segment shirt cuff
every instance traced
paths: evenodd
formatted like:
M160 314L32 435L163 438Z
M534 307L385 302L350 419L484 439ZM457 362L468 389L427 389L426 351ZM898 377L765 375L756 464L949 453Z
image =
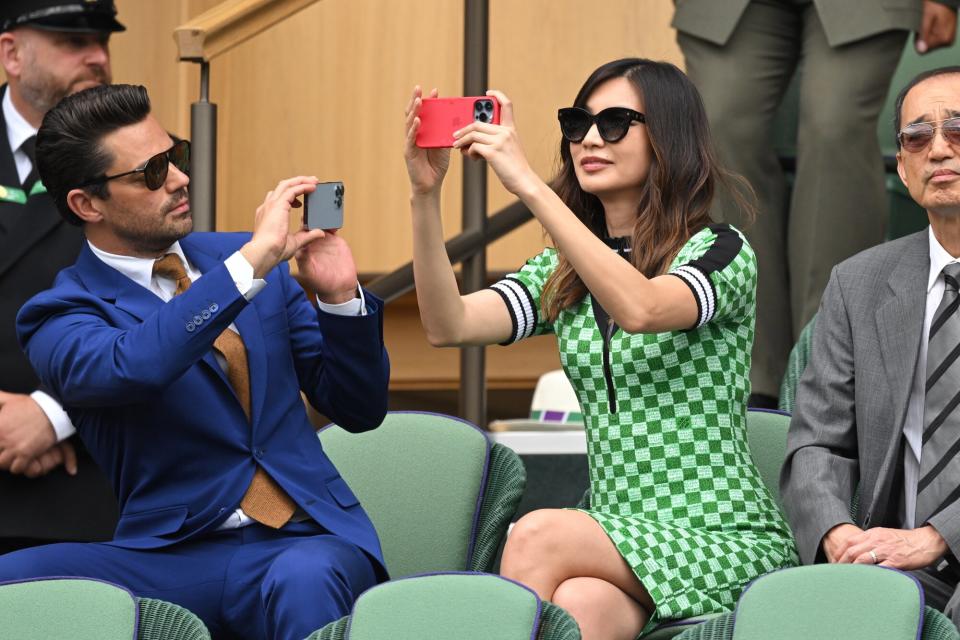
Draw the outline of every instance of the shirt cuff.
M74 434L76 430L69 417L60 404L54 399L43 391L37 390L29 395L40 407L52 425L57 437L58 442L65 440Z
M236 285L238 290L248 302L254 298L266 285L266 280L254 278L254 271L253 267L238 250L228 258L224 263Z
M364 293L358 282L357 288L358 290L358 297L352 299L340 304L333 304L325 303L320 300L319 296L316 296L318 306L321 310L331 314L347 316L363 316L367 315Z

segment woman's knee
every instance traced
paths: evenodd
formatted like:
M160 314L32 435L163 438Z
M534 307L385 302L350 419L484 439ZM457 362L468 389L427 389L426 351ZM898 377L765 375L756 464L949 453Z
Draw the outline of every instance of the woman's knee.
M531 558L537 556L552 555L559 551L562 543L564 524L564 516L568 511L556 509L542 509L525 514L512 528L506 542L504 556L509 559L515 559L519 557Z

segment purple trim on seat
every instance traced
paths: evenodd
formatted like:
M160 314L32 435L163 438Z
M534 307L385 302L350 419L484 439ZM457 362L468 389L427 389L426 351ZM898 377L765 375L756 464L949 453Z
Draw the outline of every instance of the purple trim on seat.
M345 640L349 640L349 636L355 605L367 592L387 584L418 578L447 575L488 576L517 585L533 595L537 603L537 608L534 623L532 627L530 640L536 640L539 632L542 619L543 602L531 588L521 583L497 574L469 571L451 571L447 572L440 571L414 574L391 580L370 587L361 593L355 600L349 616L344 636ZM429 412L397 412L401 413L431 413ZM445 414L432 414L436 416Z
M441 417L465 424L480 433L484 438L486 444L484 465L471 528L471 533L464 566L469 567L474 553L479 524L481 510L486 491L490 464L492 443L487 433L474 424L462 418L441 413L425 411L397 411L388 413L388 415L425 415ZM318 435L323 431L336 425L332 422L316 431Z
M17 584L23 584L27 583L59 580L86 581L95 582L105 584L116 588L127 593L130 597L133 604L134 616L134 623L133 636L130 640L137 640L139 635L139 599L134 593L124 586L104 580L95 578L80 576L45 576L36 578L15 580L0 582L0 587Z
M561 411L545 410L542 415L542 421L555 421L560 422L564 421L566 413Z
M916 640L921 640L922 632L925 619L925 595L921 584L917 578L911 574L892 567L884 567L868 565L860 565L869 568L888 570L904 575L911 579L917 587L919 595L920 604ZM741 592L736 605L732 613L734 626L736 625L736 619L743 597L750 588L759 580L776 573L792 570L802 569L819 565L803 565L795 567L786 567L768 573L751 580L744 588ZM784 413L773 410L760 410L769 412Z
M925 620L925 593L921 583L912 573L905 572L892 567L877 567L882 569L886 569L900 573L910 578L916 585L919 593L920 603L918 626L916 640L921 640L922 632Z

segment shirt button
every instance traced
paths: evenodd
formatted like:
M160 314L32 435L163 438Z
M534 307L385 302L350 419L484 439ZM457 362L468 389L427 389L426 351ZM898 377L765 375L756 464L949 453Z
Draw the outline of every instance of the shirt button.
M185 327L188 332L193 332L196 328L195 324L192 322L188 322Z
M212 313L216 313L219 309L219 305L216 303L212 303L209 307L209 311Z
M204 320L201 316L201 315L198 314L193 317L193 322L198 326L202 324Z
M254 453L255 457L259 459L262 459L264 455L264 450L260 448L257 448Z
M212 315L210 311L205 309L200 314L203 319L206 320L211 319Z

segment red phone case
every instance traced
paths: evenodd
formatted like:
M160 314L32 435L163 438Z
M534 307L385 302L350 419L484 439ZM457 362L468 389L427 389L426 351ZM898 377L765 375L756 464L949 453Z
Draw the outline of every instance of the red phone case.
M420 114L421 123L416 138L416 146L423 148L437 148L452 147L454 141L453 132L466 126L475 120L477 101L487 101L492 103L492 115L485 111L492 124L500 124L500 105L495 98L488 96L481 97L423 98Z

